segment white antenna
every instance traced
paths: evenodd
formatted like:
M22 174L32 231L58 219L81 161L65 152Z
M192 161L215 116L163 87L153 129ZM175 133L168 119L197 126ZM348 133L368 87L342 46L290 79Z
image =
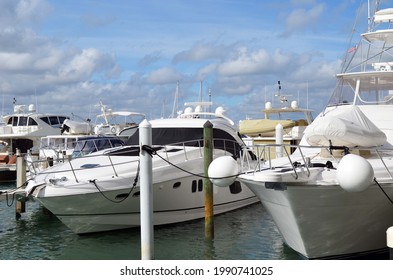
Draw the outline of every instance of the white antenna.
M209 95L209 104L210 102L209 108L209 112L211 112L211 108L212 96L211 90L210 88L208 93Z
M173 106L171 117L174 118L176 117L177 110L178 106L179 90L179 81L177 81L177 84L175 94Z
M309 90L308 80L307 82L306 86L307 84L306 91L306 106L308 110L309 108L309 101L308 100L309 94L308 90Z
M199 102L202 102L202 85L203 81L201 79L200 84L200 93Z
M280 102L280 103L284 103L288 101L287 97L291 95L281 95L281 84L279 80L278 82L278 93L274 96L278 97L278 98Z
M165 114L165 98L162 104L161 113L161 118L164 118Z
M36 112L38 112L38 102L36 92L36 87L35 89L35 95L34 93L35 97L36 108Z
M3 90L2 92L2 116L4 116L4 104L5 96Z

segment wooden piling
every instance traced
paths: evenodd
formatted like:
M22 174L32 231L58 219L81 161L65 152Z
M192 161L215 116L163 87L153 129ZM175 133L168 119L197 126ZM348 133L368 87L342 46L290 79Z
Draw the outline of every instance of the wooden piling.
M24 158L19 149L16 150L17 161L16 168L17 174L16 187L19 188L26 182L26 162ZM21 217L21 213L24 213L26 210L25 205L25 201L22 201L16 200L15 206L16 208L15 209L16 219L18 219Z
M205 176L204 183L204 195L205 217L205 240L213 240L214 236L214 211L213 207L214 203L213 190L213 184L208 177L208 170L209 166L213 159L213 127L212 122L208 121L204 124L204 172Z

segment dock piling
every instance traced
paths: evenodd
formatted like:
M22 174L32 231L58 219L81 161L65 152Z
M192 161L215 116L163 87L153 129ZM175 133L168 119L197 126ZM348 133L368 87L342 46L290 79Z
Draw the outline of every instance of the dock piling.
M208 177L208 170L209 166L213 159L213 126L211 122L207 121L204 125L204 172L205 176L204 181L204 188L205 222L205 240L213 240L214 236L214 211L213 204L214 206L213 188L213 184Z
M17 172L17 176L16 187L19 188L26 182L26 162L23 155L22 155L20 150L18 149L16 150L17 162L16 168ZM24 213L26 209L25 208L25 201L20 201L16 200L15 206L16 208L15 209L16 219L18 219L21 217L21 213Z
M151 124L146 119L141 122L139 126L140 158L140 208L141 230L141 256L142 260L150 260L154 259L154 239L153 216L153 198L152 175L152 158L150 154L142 149L143 145L152 146L152 133Z

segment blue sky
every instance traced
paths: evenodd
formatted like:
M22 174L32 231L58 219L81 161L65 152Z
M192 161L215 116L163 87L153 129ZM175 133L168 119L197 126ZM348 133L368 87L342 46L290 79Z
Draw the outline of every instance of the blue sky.
M215 106L223 106L227 115L236 122L247 117L254 118L261 117L264 105L277 90L277 81L281 81L283 94L292 95L289 99L298 99L301 105L315 110L314 116L325 106L335 86L335 74L340 71L341 59L351 44L349 40L357 13L360 26L355 31L355 38L366 29L367 15L367 1L341 0L285 0L279 1L245 0L171 0L167 1L105 0L0 0L0 93L2 104L0 114L12 112L12 101L15 96L19 104L35 103L41 112L59 112L93 119L99 112L98 106L99 100L115 110L127 110L145 113L149 119L171 115L177 80L180 84L180 103L198 99L201 80L206 101L210 89ZM393 7L393 0L380 2L380 8Z

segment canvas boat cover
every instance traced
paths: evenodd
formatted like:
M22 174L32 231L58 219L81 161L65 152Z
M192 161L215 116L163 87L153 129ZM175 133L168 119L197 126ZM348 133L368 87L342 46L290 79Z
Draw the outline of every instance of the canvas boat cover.
M309 145L316 146L329 146L330 144L335 146L360 147L382 146L386 141L386 135L375 124L371 122L357 106L348 106L348 110L345 111L338 114L331 114L333 111L324 116L321 116L315 120L312 124L307 127L305 131L305 137Z
M239 124L239 130L240 134L244 134L252 137L257 136L273 136L275 135L275 131L276 125L280 123L283 127L284 129L289 128L296 126L296 122L292 120L284 120L262 119L254 119L252 120L242 120Z

